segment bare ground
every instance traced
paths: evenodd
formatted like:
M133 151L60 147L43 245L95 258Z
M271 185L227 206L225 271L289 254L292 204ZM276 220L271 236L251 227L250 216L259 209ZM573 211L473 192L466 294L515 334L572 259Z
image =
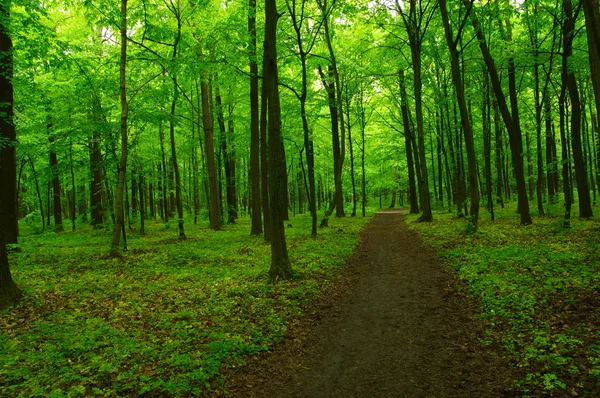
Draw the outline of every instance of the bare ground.
M472 306L459 291L459 283L453 274L445 270L434 252L423 244L418 234L408 229L400 211L388 211L379 213L363 232L356 254L349 258L345 270L335 284L324 293L306 316L292 324L284 341L249 362L248 366L225 374L226 389L232 397L443 397L501 397L518 395L511 387L511 370L503 360L493 354L492 347L485 347L477 341L483 334L483 326L472 318Z

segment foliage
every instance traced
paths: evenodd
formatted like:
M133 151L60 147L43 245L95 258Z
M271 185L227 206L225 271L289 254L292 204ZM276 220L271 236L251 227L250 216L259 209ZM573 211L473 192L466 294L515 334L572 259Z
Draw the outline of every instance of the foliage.
M134 394L172 395L199 394L220 387L219 374L222 368L242 366L246 357L267 349L273 342L283 337L289 320L301 315L316 294L327 286L356 244L359 231L370 218L347 218L333 221L331 228L321 229L317 238L309 239L310 219L305 214L291 220L287 232L290 254L297 278L271 285L267 277L270 249L261 237L248 236L249 220L245 218L218 233L188 224L188 240L178 241L159 221L149 223L145 237L130 233L129 250L120 258L104 257L108 236L106 231L86 229L76 233L54 233L32 234L21 237L22 252L11 255L15 280L25 291L25 300L0 316L0 396L120 396Z
M466 290L479 305L479 318L487 326L486 344L501 343L503 353L520 371L520 377L515 383L528 395L539 396L547 392L566 391L576 394L597 394L600 390L600 254L598 240L598 221L574 221L571 229L562 228L562 219L555 217L536 217L534 226L514 227L515 205L496 210L496 221L492 222L482 213L479 232L466 234L467 223L453 214L445 212L435 212L435 224L425 225L414 222L415 216L409 216L409 226L420 233L427 243L435 247L447 263L465 283Z

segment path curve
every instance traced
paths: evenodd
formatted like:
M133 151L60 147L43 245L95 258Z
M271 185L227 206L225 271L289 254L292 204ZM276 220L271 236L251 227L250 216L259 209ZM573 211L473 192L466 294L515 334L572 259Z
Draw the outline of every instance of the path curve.
M424 246L418 234L408 229L399 210L379 213L364 231L357 252L349 259L345 273L331 290L325 295L316 312L291 329L284 342L252 363L243 373L233 377L229 384L230 396L237 397L438 397L496 397L513 395L506 389L510 382L510 373L501 359L493 356L476 341L482 327L472 320L465 299L456 293L457 282L449 272L445 271L434 252Z

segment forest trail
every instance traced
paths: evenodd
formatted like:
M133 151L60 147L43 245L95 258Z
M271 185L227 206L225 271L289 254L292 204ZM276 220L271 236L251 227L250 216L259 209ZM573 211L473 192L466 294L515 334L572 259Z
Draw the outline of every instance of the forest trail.
M493 356L476 340L482 333L481 326L472 320L466 300L456 292L457 283L451 273L444 270L434 252L424 246L417 233L409 230L400 211L386 211L379 213L364 231L357 252L348 261L347 267L340 279L321 299L314 314L307 315L287 333L285 341L249 364L242 374L233 375L225 384L233 397L492 397L512 395L506 388L510 385L510 373L502 360Z

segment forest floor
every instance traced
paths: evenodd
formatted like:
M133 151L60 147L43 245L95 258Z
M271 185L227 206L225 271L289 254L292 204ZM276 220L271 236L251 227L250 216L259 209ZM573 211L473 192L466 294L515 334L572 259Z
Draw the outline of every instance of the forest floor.
M400 211L383 211L363 230L361 242L337 282L320 296L312 310L289 328L283 341L249 361L249 366L224 375L227 393L234 397L486 397L517 395L512 389L512 372L504 360L494 354L494 347L478 342L485 332L482 323L473 320L475 309L461 292L460 283L454 273L444 268L434 250L425 246L418 233L409 229Z

